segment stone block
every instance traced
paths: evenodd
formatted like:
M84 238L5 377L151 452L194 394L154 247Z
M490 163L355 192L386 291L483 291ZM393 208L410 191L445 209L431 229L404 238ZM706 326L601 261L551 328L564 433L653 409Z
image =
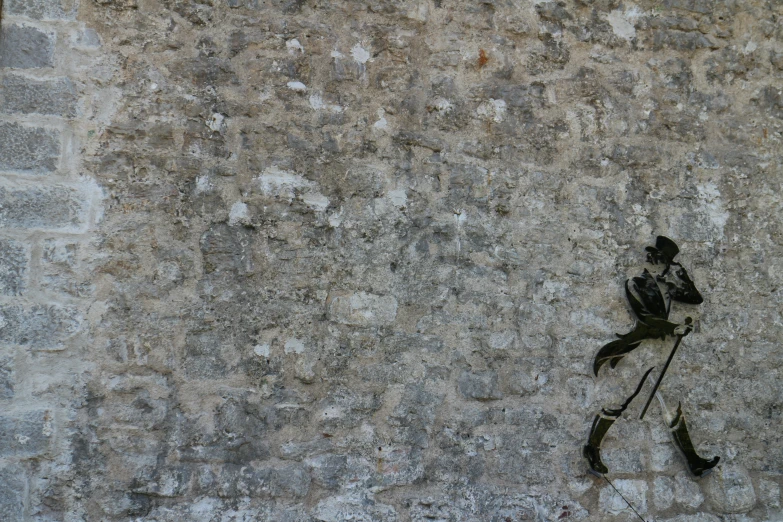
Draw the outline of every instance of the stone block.
M83 28L72 35L71 40L74 46L79 49L92 50L100 48L101 44L101 38L95 30L91 28Z
M673 518L663 520L660 522L719 522L722 520L714 515L707 513L698 513L690 515L687 514L679 515Z
M191 479L192 473L192 467L185 465L169 465L156 469L154 475L146 480L137 480L141 484L133 488L133 493L161 497L175 497L182 496L188 493L188 484Z
M7 14L23 16L38 20L47 19L69 19L74 17L76 12L74 0L5 0L4 8Z
M644 453L637 449L617 448L609 448L602 452L604 462L611 471L615 473L640 473L645 469L646 459Z
M617 145L611 152L611 159L618 164L624 167L650 167L659 163L663 157L663 153L658 147L652 146L633 146Z
M94 0L98 5L107 7L119 11L133 9L138 9L138 0Z
M305 466L297 463L278 467L257 468L243 464L227 465L223 467L219 480L219 486L218 493L222 496L234 497L244 495L253 497L270 498L288 497L301 498L309 493L311 478Z
M9 74L3 80L3 85L0 91L0 111L11 114L29 114L33 113L66 117L72 117L76 115L77 94L74 84L67 78L39 81L16 75Z
M756 505L756 495L750 475L741 467L727 464L719 466L707 484L707 491L714 504L724 513L744 513L750 511Z
M369 498L361 493L354 492L349 494L329 497L319 501L313 513L316 520L323 522L342 522L348 520L370 520L380 522L398 521L397 513L392 506L376 502L373 498Z
M336 489L346 480L347 476L346 471L348 463L348 459L345 455L325 454L307 460L306 462L311 472L314 483L319 486L328 489Z
M621 495L617 494L612 487L608 486L604 487L600 492L599 497L599 504L601 512L614 515L618 515L627 511L628 507L626 500L631 503L640 514L645 514L647 511L647 494L648 486L646 482L642 480L632 480L622 479L614 481L614 485Z
M212 332L195 332L187 335L185 349L184 365L186 373L193 378L218 379L226 377L229 371L229 367L222 352L229 347L224 347L224 343L220 336Z
M459 378L458 385L458 389L461 395L466 398L484 401L487 400L497 400L503 397L498 384L498 378L497 373L493 371L473 373L464 371Z
M206 273L217 273L226 272L253 273L252 243L253 244L252 236L244 229L230 227L224 224L215 224L201 236L200 245L204 261L204 269Z
M50 172L55 170L60 153L60 133L54 130L20 125L15 123L0 123L0 170L22 170L40 172Z
M95 289L92 274L77 270L79 250L79 244L67 240L53 239L44 240L40 264L39 281L40 287L48 291L59 292L69 294L75 297L86 297L92 295Z
M363 326L380 326L392 324L396 320L397 310L397 300L391 296L383 296L360 292L350 295L339 295L331 297L327 302L328 317L332 320L346 325Z
M0 295L15 296L22 294L25 288L25 276L27 272L28 264L28 258L27 249L19 242L8 239L0 239Z
M662 4L668 8L675 8L702 14L706 14L712 12L714 9L714 4L709 0L665 0Z
M681 51L694 51L698 49L714 49L718 47L709 37L697 32L668 31L662 30L655 32L653 42L653 49L658 50L665 48L675 49Z
M26 473L24 468L17 464L2 464L0 467L0 513L2 513L4 520L23 520L26 491L27 487L26 482Z
M761 92L760 106L770 115L783 120L783 92L781 89L770 86L766 86Z
M75 309L52 306L38 305L28 308L6 305L0 307L0 344L14 344L36 349L62 349L62 343L80 330L83 321Z
M59 185L49 186L38 186L20 185L12 188L0 187L0 227L10 228L58 230L81 229L86 223L89 205L83 192L72 187Z
M13 359L7 356L0 357L0 399L11 399L14 395L14 364Z
M674 501L674 481L669 477L659 476L655 478L653 486L653 498L655 507L659 510L664 510L670 508Z
M777 509L781 507L781 502L780 487L777 482L770 480L760 479L758 483L758 493L760 502L763 502L766 507Z
M654 445L651 452L651 469L658 472L671 471L678 459L673 446L671 443Z
M55 33L46 33L34 27L15 25L5 25L0 33L0 67L23 69L50 67L54 66Z
M47 452L53 437L53 422L51 412L47 410L33 410L27 412L8 414L0 416L0 457L30 458L42 455Z
M699 507L704 501L704 496L701 491L699 483L686 472L680 472L675 479L675 487L674 491L676 500L680 505L694 509Z

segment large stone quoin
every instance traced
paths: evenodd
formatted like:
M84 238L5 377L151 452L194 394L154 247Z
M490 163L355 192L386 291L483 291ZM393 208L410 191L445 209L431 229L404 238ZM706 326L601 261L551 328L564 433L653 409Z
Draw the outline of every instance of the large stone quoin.
M598 521L739 522L783 520L781 416L783 353L783 3L769 0L3 0L0 30L0 520L33 522L251 522ZM652 367L636 398L612 410L615 399ZM682 288L684 270L700 298L656 302ZM656 399L651 390L679 338Z

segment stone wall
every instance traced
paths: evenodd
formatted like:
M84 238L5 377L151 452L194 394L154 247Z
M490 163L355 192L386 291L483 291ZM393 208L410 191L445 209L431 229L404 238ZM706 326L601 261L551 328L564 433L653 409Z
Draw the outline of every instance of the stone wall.
M650 522L781 521L781 404L783 253L781 144L783 124L783 5L773 0L508 1L406 0L5 0L0 41L0 512L11 521L397 521L638 520L616 489ZM622 289L659 233L674 238L705 303L675 306L672 317L696 319L661 387L671 411L681 399L699 452L723 458L713 475L696 480L671 442L656 402L643 422L636 419L647 389L603 442L610 483L589 474L581 454L593 417L612 390L612 371L592 376L592 358L601 346L634 324ZM618 366L619 372L636 370L643 354L665 358L672 338L647 343Z
M83 120L91 111L82 75L94 68L96 34L76 19L75 7L64 1L38 0L5 0L0 37L0 246L0 402L0 511L2 520L59 520L68 512L66 486L78 478L72 465L73 430L81 428L73 422L84 396L83 375L90 367L90 319L95 313L95 285L88 271L95 259L93 230L101 208L101 189L82 165L81 144L86 136Z

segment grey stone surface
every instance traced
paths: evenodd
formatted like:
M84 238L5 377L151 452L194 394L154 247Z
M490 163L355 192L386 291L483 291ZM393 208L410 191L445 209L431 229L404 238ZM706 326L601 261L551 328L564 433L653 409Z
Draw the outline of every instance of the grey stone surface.
M719 522L721 519L714 515L707 513L698 513L694 514L686 514L680 515L670 518L664 520L661 522Z
M7 228L62 229L80 228L88 217L89 201L84 191L65 185L35 186L25 184L12 187L6 187L0 186L0 225Z
M7 14L24 16L38 20L45 19L65 19L74 18L76 11L75 0L5 0L3 6Z
M11 399L14 395L15 376L14 367L14 362L12 358L7 356L2 356L0 359L0 399Z
M40 68L53 66L55 38L54 32L44 32L34 27L11 24L3 24L0 34L0 67L22 69Z
M705 499L702 493L700 485L695 479L686 472L680 472L675 479L675 484L674 493L677 503L686 508L695 509L702 505Z
M30 127L14 123L0 123L0 169L7 170L22 170L36 172L49 172L56 169L61 148L59 132L49 129Z
M11 296L20 295L24 292L26 285L26 279L28 271L29 255L23 243L13 240L0 238L0 295L4 295Z
M397 514L392 506L376 502L371 498L358 494L349 494L341 496L330 497L319 502L314 511L314 519L320 522L337 522L345 520L374 520L380 522L394 522L398 520Z
M479 372L477 373L465 371L461 375L458 382L458 389L461 395L469 399L474 399L482 401L491 400L497 400L503 398L498 385L498 378L496 372Z
M397 300L391 296L381 296L361 292L357 294L332 296L328 304L328 312L331 319L346 325L365 326L374 326L387 325L394 322L397 312Z
M84 250L78 243L69 240L49 239L44 241L40 261L39 285L51 292L68 294L74 297L88 297L94 294L95 287L93 274L85 273L79 269L81 265L80 260L80 252Z
M672 506L675 500L675 494L674 490L675 486L673 478L660 476L655 478L653 485L653 501L656 508L662 511L667 509Z
M25 509L25 504L27 489L26 470L21 465L5 462L0 465L0 509L4 517L8 520L23 520Z
M646 482L638 480L619 479L612 482L617 490L608 485L601 489L599 500L599 505L603 512L614 515L631 511L627 502L630 502L639 513L643 514L647 513L647 493L648 487Z
M594 415L623 378L666 357L672 340L649 342L595 379L589 365L597 349L633 324L622 283L641 270L645 249L659 233L671 236L705 301L701 306L672 304L672 321L693 317L695 329L683 342L661 389L669 414L681 400L696 447L705 456L722 456L714 474L698 481L688 474L656 401L643 422L637 419L645 389L610 431L602 449L611 480L648 520L704 521L780 520L780 357L783 241L781 225L781 13L773 1L711 2L705 0L512 2L229 0L88 0L75 3L8 0L3 39L21 41L4 52L0 169L11 172L0 182L0 227L29 260L20 289L0 294L0 393L5 419L29 444L3 434L6 462L22 463L28 478L8 486L33 520L399 521L504 522L511 520L626 522L639 519L605 481L589 475L581 450ZM50 440L39 438L41 419L21 412L51 411ZM13 282L19 262L13 246L0 264ZM60 125L62 137L36 129Z
M725 513L746 513L753 508L757 500L755 490L750 477L746 470L738 466L727 465L720 468L713 479L707 484L707 491L713 501L719 505Z
M51 410L33 410L24 412L6 413L0 416L0 457L5 458L12 457L25 459L26 458L40 457L48 451L52 443L54 432L54 425Z
M48 81L38 81L12 74L6 74L2 81L2 91L0 91L0 111L11 114L30 114L34 113L67 117L73 117L76 113L77 92L70 79L64 78Z
M38 305L28 308L11 305L0 305L0 344L14 344L37 349L59 349L64 341L78 332L81 326L81 319L77 310L55 306Z

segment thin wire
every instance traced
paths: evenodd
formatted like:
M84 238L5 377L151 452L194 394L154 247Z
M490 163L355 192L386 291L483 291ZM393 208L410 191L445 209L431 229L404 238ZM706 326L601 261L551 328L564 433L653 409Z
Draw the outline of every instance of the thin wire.
M614 490L626 503L642 522L646 522L644 518L640 515L630 502L621 494L608 478L604 475L603 476L603 477L607 482Z

